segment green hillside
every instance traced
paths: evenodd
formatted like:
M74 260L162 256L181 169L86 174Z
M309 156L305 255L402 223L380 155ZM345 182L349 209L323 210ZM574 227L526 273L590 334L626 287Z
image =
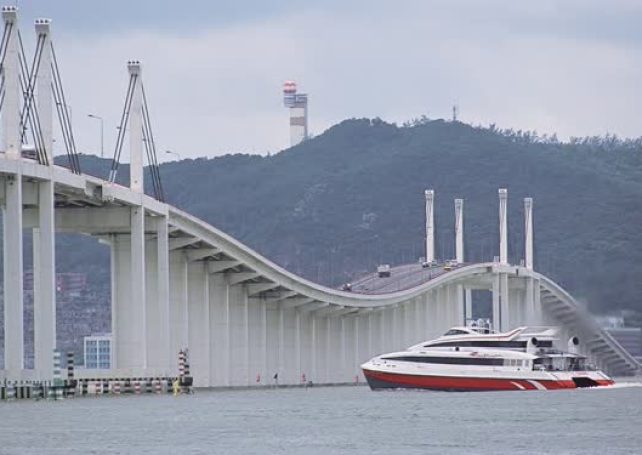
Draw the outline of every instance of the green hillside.
M417 260L423 254L424 188L436 190L437 252L443 258L453 258L454 198L464 198L466 259L470 261L490 260L498 253L498 187L509 189L509 255L512 262L519 262L523 254L523 197L534 197L535 268L550 276L598 311L619 308L642 308L639 296L642 285L642 172L642 153L639 141L621 141L612 137L584 139L561 144L554 138L539 138L535 134L474 127L462 123L424 120L400 127L377 120L346 120L312 140L272 156L229 155L211 159L183 160L162 165L161 172L168 201L210 222L295 273L326 284L337 285L374 268L381 262L395 264ZM61 268L87 270L93 263L97 279L108 275L106 249L91 246L82 251L66 247L70 240L60 240L65 253L59 254ZM92 157L82 157L84 171L105 177L108 163ZM126 166L120 176L126 178Z

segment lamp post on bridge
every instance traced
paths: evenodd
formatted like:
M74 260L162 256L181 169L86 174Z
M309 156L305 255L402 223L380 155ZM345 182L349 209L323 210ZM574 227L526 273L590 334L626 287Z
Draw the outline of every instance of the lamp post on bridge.
M104 158L104 119L100 116L93 114L88 114L88 117L100 121L100 143L101 141L100 156L102 158Z
M177 161L181 159L181 157L179 153L170 150L166 150L165 153L168 154L175 155L177 157Z

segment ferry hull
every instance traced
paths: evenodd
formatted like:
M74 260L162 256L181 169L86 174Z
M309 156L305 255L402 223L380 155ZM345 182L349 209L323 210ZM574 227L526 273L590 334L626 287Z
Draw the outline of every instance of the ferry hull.
M369 370L364 368L363 371L371 390L394 389L423 389L445 391L507 391L571 389L587 387L598 387L611 385L615 383L610 379L593 379L580 375L571 379L563 380L504 378L463 377L428 375L417 375L385 372Z

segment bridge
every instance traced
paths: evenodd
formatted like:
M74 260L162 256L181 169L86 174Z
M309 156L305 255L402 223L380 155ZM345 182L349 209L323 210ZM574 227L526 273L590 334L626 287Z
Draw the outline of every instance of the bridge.
M438 335L472 317L475 307L472 290L491 291L493 325L501 330L520 325L554 324L563 327L564 336L579 335L582 353L613 375L636 373L641 366L587 314L566 290L533 269L532 199L524 200L526 233L523 264L513 265L507 262L506 190L499 189L500 253L494 262L465 265L463 254L463 201L456 200L456 267L450 271L431 274L407 285L380 293L352 292L328 288L294 275L209 224L164 202L139 62L128 62L130 80L111 174L107 180L82 173L76 156L71 124L66 117L62 87L57 91L58 70L48 20L36 20L37 48L32 69L26 67L20 50L16 7L4 7L5 30L0 48L2 62L0 182L0 203L4 212L4 367L0 376L11 380L28 379L49 380L52 376L52 354L56 346L55 238L58 231L89 235L111 247L112 370L107 373L115 377L142 377L176 375L178 350L188 348L196 386L243 386L271 384L275 377L280 384L319 383L350 383L362 379L359 364L378 353L397 350ZM23 233L33 231L34 287L34 369L24 369L23 272ZM53 111L57 111L69 155L69 167L53 165ZM129 134L130 186L114 183L125 135ZM433 191L426 191L427 260L434 260ZM154 197L144 193L143 154L146 150L151 170ZM26 129L32 132L34 154L25 157Z

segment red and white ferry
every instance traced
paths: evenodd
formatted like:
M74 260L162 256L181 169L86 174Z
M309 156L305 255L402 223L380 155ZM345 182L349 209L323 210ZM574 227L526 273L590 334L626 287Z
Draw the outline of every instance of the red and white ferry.
M567 352L556 349L557 329L550 327L521 327L505 333L492 332L487 324L478 323L468 327L454 327L439 338L413 346L404 351L380 355L360 366L372 390L403 388L412 388L453 391L545 390L608 386L615 382L601 371L587 364L586 358L577 352L578 338L573 336L568 342Z

